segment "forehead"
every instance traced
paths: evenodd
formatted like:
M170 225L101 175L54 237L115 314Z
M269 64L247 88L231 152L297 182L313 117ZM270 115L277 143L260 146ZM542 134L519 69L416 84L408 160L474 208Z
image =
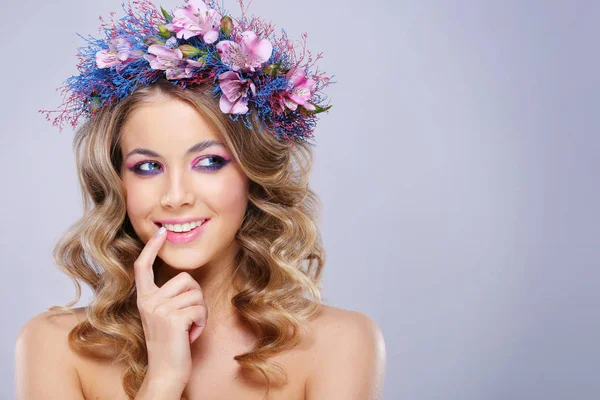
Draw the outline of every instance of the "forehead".
M195 143L205 140L220 140L220 136L209 120L205 117L192 105L185 101L169 97L157 97L137 106L130 114L121 129L121 150L124 154L136 147L144 147L159 150L163 153L170 153L177 154L182 153Z

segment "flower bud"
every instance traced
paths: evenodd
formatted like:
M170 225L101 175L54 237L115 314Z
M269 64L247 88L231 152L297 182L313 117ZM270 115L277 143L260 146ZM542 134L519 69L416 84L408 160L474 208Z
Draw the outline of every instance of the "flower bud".
M143 39L144 43L148 46L155 44L160 45L165 45L165 41L163 39L156 37L147 37Z
M233 27L233 23L232 19L228 16L224 16L221 20L220 27L221 25L221 30L226 37L229 37Z
M182 53L185 57L191 57L202 56L202 57L206 55L206 51L201 50L193 46L187 44L183 44L183 45L178 46L178 48Z
M158 26L159 32L159 36L165 39L169 39L171 36L171 32L167 29L165 25L159 24Z

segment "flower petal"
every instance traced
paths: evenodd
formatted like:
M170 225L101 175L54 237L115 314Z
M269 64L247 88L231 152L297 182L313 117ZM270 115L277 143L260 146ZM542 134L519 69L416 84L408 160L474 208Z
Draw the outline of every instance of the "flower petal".
M206 64L203 62L201 62L193 60L186 60L187 64L192 67L196 68L200 68L204 66Z
M231 71L227 71L223 73L221 73L218 77L219 81L234 80L240 80L240 77L238 73Z
M177 21L189 20L192 21L197 19L194 14L195 14L196 10L195 8L186 7L184 8L177 8L173 13L174 18L172 22Z
M284 99L284 103L288 108L292 110L296 110L298 106L296 103L288 99Z
M204 15L208 9L208 8L204 1L202 0L188 0L188 4L193 8L194 13L198 13L202 15Z
M306 73L301 69L296 67L287 74L287 77L289 80L293 85L293 87L297 86L306 80Z
M150 54L148 54L143 57L150 63L151 68L157 70L164 70L165 68L163 63L159 61L157 56Z
M234 103L234 104L230 112L230 113L235 114L246 114L249 110L248 105L247 107L248 99L243 97Z
M238 49L239 49L240 45L232 41L226 40L222 40L216 44L216 48L221 58L222 62L229 65L232 59L232 53Z
M235 102L229 101L226 97L222 95L219 102L220 108L223 113L230 114L244 114L248 112L247 99L241 98Z
M192 37L198 36L202 33L197 30L189 29L181 29L176 33L176 37L180 39L184 39L187 40Z
M177 59L177 58L181 59L183 55L180 50L178 49L173 50L166 47L162 45L153 44L148 47L148 53L153 54L159 57L166 59ZM181 57L178 56L177 51L181 53Z
M223 93L228 100L233 102L237 100L244 95L242 86L240 81L232 80L227 80L219 85Z
M204 34L203 39L205 43L210 44L211 44L217 41L219 37L219 33L218 32L214 30L211 30Z
M219 101L220 108L222 112L228 114L232 108L233 104L233 103L228 100L224 94L222 94L220 98L220 103Z
M119 64L119 60L117 59L115 54L110 52L106 50L102 50L96 53L96 63L99 69L100 68L108 68L116 65Z
M272 53L273 47L271 43L268 39L263 39L258 42L256 47L254 49L254 53L256 57L258 62L261 64L265 62L270 58ZM259 66L261 65L256 65Z
M251 57L254 61L253 66L258 67L264 62L270 58L273 48L271 42L267 39L258 40L258 39L255 33L251 31L244 31L242 34L241 50L243 54Z
M193 72L186 68L183 68L179 66L173 66L175 67L170 67L166 69L166 77L168 80L181 79L186 79L191 77L193 73Z
M311 92L306 88L295 88L293 91L288 94L288 97L293 101L300 105L304 105L305 102L309 100L311 96Z
M316 110L316 107L312 104L308 102L306 102L303 106L305 109L313 111Z

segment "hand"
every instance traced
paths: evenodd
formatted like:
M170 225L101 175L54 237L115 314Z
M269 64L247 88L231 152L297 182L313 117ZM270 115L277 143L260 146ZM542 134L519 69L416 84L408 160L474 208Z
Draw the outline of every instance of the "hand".
M146 376L161 381L170 381L174 380L173 384L187 384L190 378L192 366L190 345L200 336L206 325L207 317L207 309L200 286L187 272L180 273L167 282L161 287L156 286L152 267L159 250L166 240L166 233L162 231L162 235L152 237L147 243L134 264L135 280L137 291L137 305L141 317L148 353L148 371Z

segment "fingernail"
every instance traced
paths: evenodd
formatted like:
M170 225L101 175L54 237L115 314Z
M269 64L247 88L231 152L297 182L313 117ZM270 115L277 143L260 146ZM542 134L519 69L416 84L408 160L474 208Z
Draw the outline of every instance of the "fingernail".
M161 236L165 231L166 233L166 229L164 226L162 227L156 232L154 236L157 237Z

